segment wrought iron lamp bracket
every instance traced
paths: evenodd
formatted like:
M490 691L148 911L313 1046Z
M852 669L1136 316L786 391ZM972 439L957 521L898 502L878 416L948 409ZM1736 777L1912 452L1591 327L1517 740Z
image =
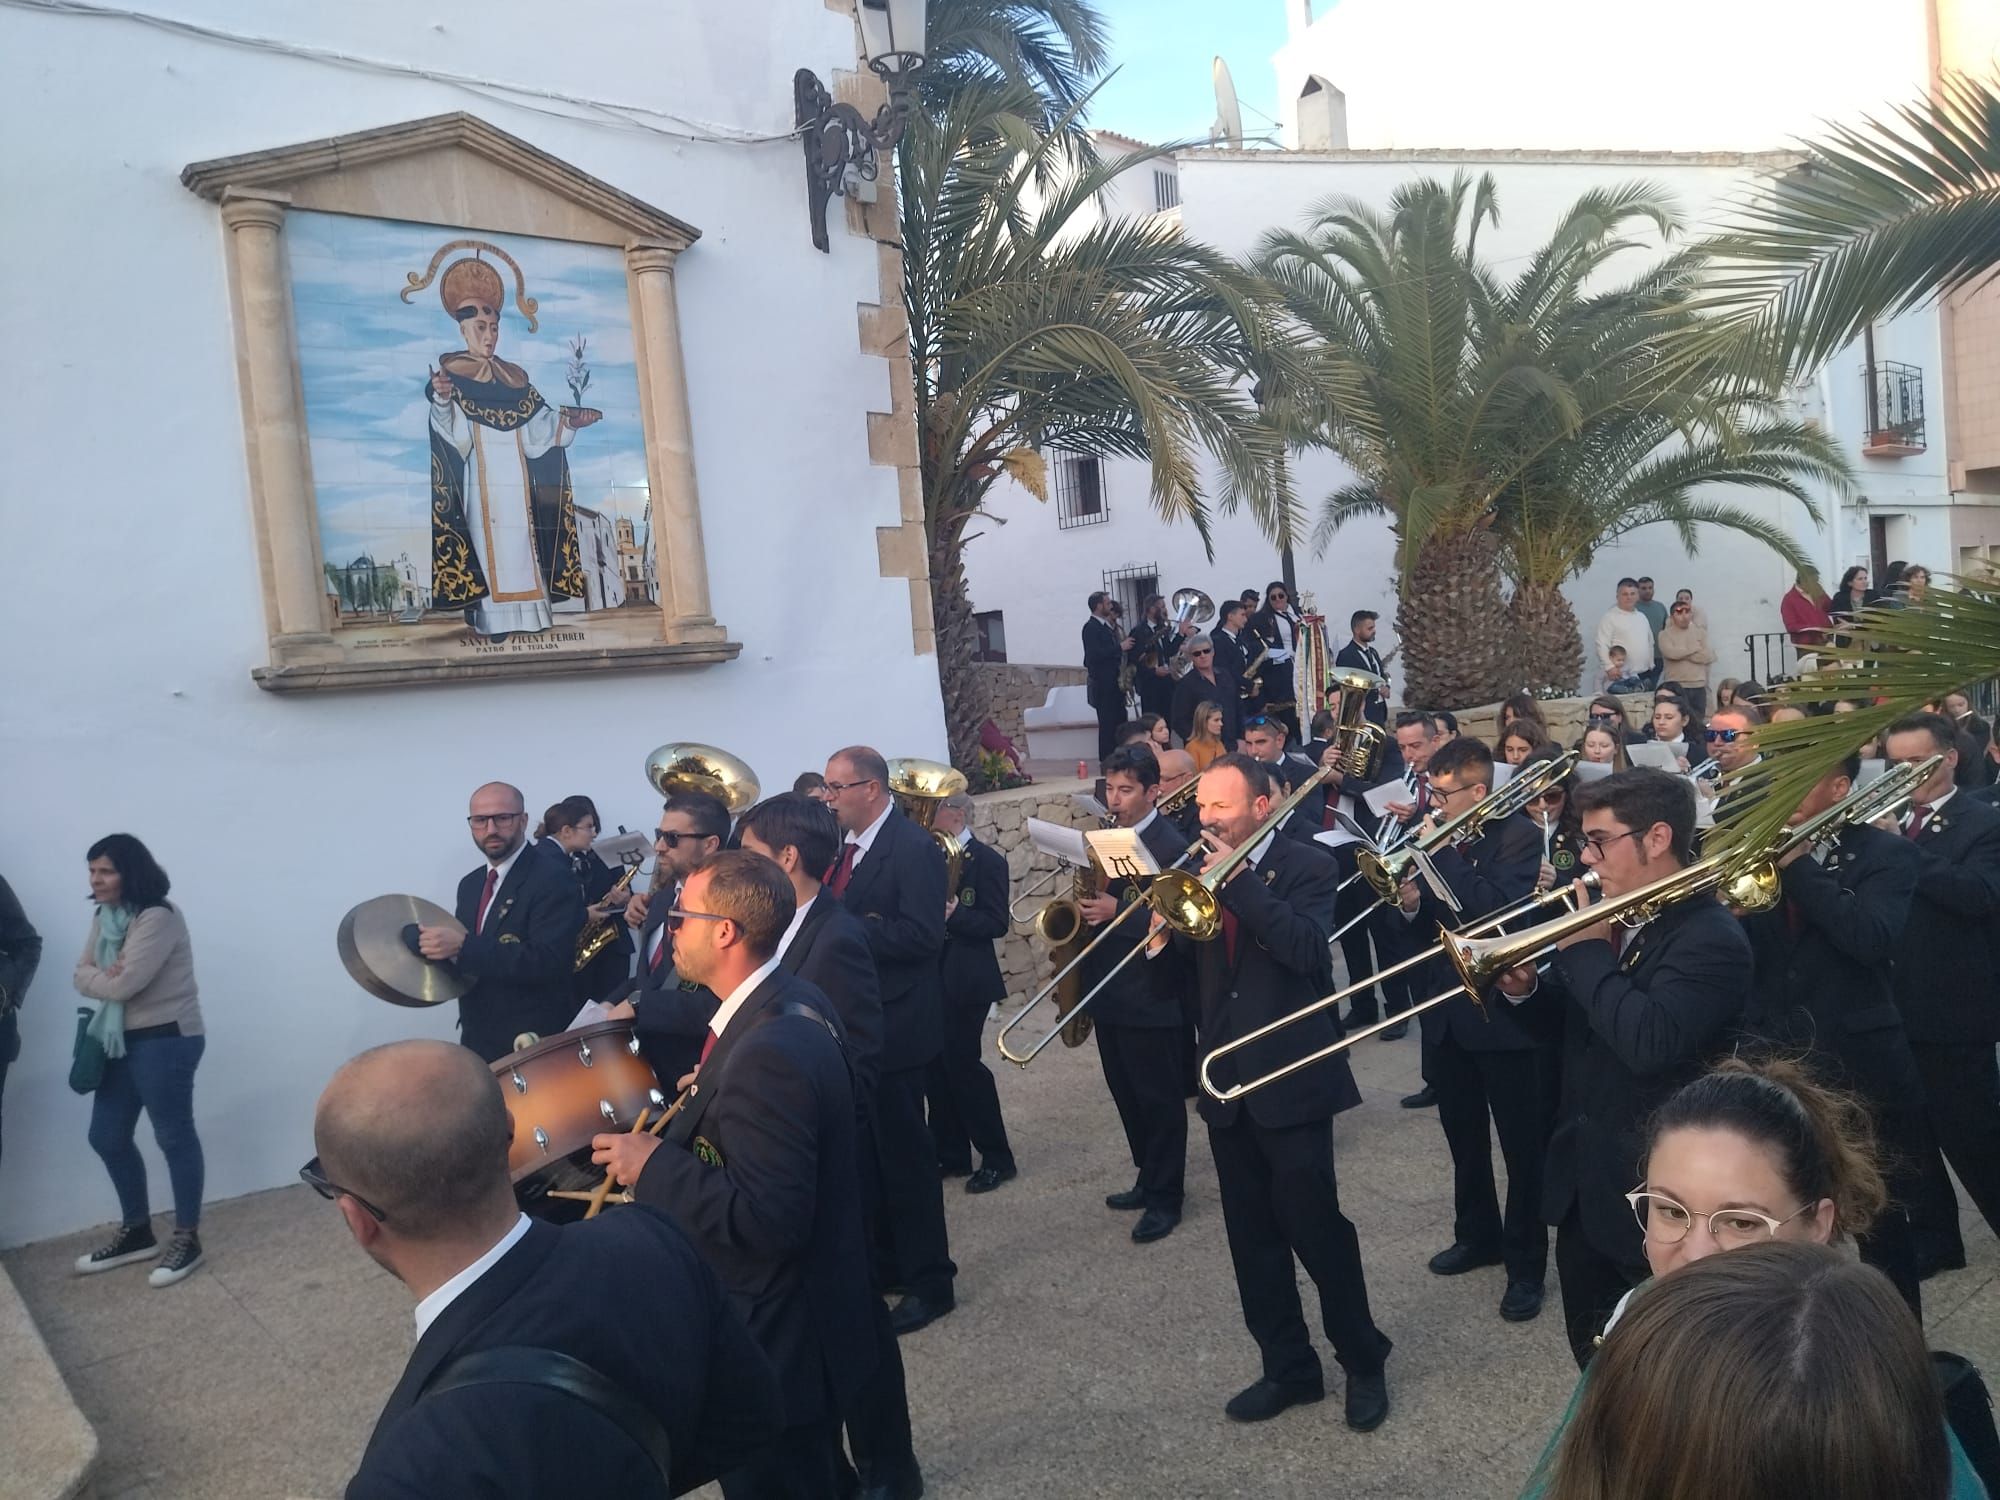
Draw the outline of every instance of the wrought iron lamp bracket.
M830 250L826 219L828 199L846 194L849 178L871 182L879 176L880 162L900 140L914 98L912 77L924 61L916 54L898 53L869 61L869 67L887 82L891 96L871 120L847 102L836 101L811 69L799 69L794 78L795 122L802 139L808 182L808 200L813 243L822 253Z

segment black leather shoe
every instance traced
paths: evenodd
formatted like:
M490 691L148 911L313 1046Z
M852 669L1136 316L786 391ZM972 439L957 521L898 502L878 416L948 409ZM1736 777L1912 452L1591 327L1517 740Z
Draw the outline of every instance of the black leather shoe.
M1138 1210L1145 1207L1144 1195L1138 1187L1107 1195L1104 1201L1107 1208L1120 1211Z
M1426 1108L1435 1106L1437 1102L1436 1090L1427 1084L1416 1093L1402 1097L1399 1102L1402 1107L1408 1109Z
M897 1337L919 1330L952 1311L956 1300L948 1294L943 1299L927 1298L913 1293L905 1296L890 1309L890 1327Z
M861 1500L919 1500L924 1493L924 1483L919 1466L913 1457L893 1476L885 1480L877 1480L872 1474L859 1493Z
M1013 1180L1017 1175L1017 1167L1010 1165L1004 1168L982 1165L978 1170L970 1174L964 1189L968 1194L982 1194L992 1191L1004 1183Z
M1324 1387L1320 1384L1287 1384L1264 1379L1260 1379L1233 1397L1225 1406L1225 1415L1231 1420L1245 1423L1263 1421L1275 1417L1292 1406L1318 1402L1324 1398Z
M1961 1270L1967 1266L1962 1247L1955 1253L1948 1251L1942 1253L1918 1251L1915 1258L1915 1269L1919 1281L1929 1280L1942 1272Z
M1410 1024L1406 1021L1399 1021L1386 1027L1377 1034L1377 1039L1386 1042L1398 1041L1407 1036Z
M1173 1231L1181 1220L1178 1211L1153 1207L1147 1208L1131 1232L1131 1238L1137 1243L1147 1243L1161 1239Z
M1381 1426L1389 1413L1390 1406L1385 1374L1378 1372L1371 1375L1350 1375L1347 1380L1345 1396L1345 1421L1351 1429L1363 1432L1371 1431Z
M1497 1253L1484 1253L1461 1243L1455 1244L1433 1256L1428 1263L1431 1273L1443 1276L1455 1276L1481 1268L1502 1264L1502 1257Z
M1544 1285L1539 1282L1510 1280L1500 1305L1500 1316L1508 1322L1524 1322L1532 1320L1540 1314L1544 1300Z

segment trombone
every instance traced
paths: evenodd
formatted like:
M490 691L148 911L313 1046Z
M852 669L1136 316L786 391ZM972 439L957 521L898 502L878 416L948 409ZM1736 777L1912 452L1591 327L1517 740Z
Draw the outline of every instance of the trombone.
M1847 827L1875 821L1898 811L1943 759L1935 755L1923 762L1900 764L1831 807L1789 829L1765 852L1749 856L1726 849L1632 891L1590 903L1581 898L1596 886L1594 870L1581 881L1529 897L1375 976L1380 978L1441 956L1450 959L1461 983L1391 1017L1251 1079L1222 1088L1214 1082L1210 1071L1217 1059L1245 1049L1304 1018L1334 1006L1362 986L1350 985L1215 1048L1202 1062L1198 1078L1203 1091L1220 1102L1230 1102L1346 1050L1398 1021L1406 1021L1465 992L1481 1005L1481 996L1503 971L1537 960L1570 936L1606 921L1634 929L1649 923L1674 904L1717 889L1729 905L1751 912L1774 907L1782 894L1778 863L1795 850L1818 847ZM1570 910L1514 934L1494 930L1559 900Z
M1150 930L1024 1054L1011 1049L1007 1038L1083 959L1135 913L1143 909L1154 913L1172 930L1197 941L1211 941L1221 930L1222 909L1216 891L1269 835L1275 832L1305 798L1336 771L1364 768L1383 732L1364 718L1367 689L1382 682L1376 675L1354 669L1333 674L1330 684L1343 689L1341 719L1333 736L1343 744L1344 754L1333 764L1317 769L1268 812L1266 819L1212 868L1196 876L1179 867L1204 848L1205 838L1197 838L1184 852L1150 881L1141 899L1132 902L1036 993L1001 1029L995 1040L1001 1057L1022 1067L1032 1061L1151 941Z

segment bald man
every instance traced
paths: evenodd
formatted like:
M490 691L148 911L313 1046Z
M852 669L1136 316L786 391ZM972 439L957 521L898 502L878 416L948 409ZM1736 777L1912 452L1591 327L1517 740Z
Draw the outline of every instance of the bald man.
M575 879L556 861L526 856L528 824L522 792L505 782L490 782L473 793L466 824L485 862L460 880L455 911L464 933L441 927L419 927L418 945L424 957L449 962L474 985L459 1002L461 1042L489 1062L515 1051L522 1035L545 1036L563 1032L576 1009L571 987L576 939L587 917Z
M775 1435L782 1419L776 1375L716 1277L670 1220L640 1205L563 1227L530 1222L516 1206L507 1165L512 1126L497 1080L468 1050L444 1042L408 1041L372 1049L340 1068L320 1098L314 1121L315 1156L300 1176L336 1206L353 1240L416 1297L414 1351L374 1430L346 1500L544 1497L561 1494L650 1497L681 1493L739 1467Z

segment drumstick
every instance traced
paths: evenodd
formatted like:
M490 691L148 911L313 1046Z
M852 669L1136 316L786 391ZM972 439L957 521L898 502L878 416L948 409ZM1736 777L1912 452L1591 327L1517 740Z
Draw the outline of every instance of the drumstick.
M615 1185L614 1173L607 1167L604 1179L589 1199L584 1218L593 1218L601 1211L608 1195ZM650 1112L650 1107L642 1108L631 1132L636 1135L645 1129Z

